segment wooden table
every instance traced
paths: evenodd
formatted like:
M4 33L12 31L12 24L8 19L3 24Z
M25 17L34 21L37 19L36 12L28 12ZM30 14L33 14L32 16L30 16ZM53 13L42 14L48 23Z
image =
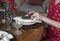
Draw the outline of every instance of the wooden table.
M20 35L16 36L17 41L36 41L41 40L41 37L44 29L42 24L38 26L35 26L37 27L33 29L21 30L23 33ZM4 26L0 28L0 30L6 30L6 26ZM9 32L13 33L16 29L13 29L10 31Z
M32 29L22 30L23 33L20 35L16 36L17 40L18 41L36 41L41 40L42 32L43 34L43 25L41 25L39 26L34 29ZM5 32L6 28L7 27L1 27L0 30L4 30ZM9 32L13 33L16 29L13 29L10 31Z

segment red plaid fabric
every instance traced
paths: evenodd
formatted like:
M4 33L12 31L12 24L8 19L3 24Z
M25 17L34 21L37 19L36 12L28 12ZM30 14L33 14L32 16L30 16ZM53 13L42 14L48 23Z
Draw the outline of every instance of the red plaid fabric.
M5 0L0 0L1 2L5 2Z
M11 6L11 11L13 12L17 12L17 8L16 7L15 8L16 4L14 0L8 0L8 2Z
M12 12L16 12L17 11L16 4L14 0L8 0L9 5L11 6L11 10ZM7 0L1 0L1 2L5 2Z

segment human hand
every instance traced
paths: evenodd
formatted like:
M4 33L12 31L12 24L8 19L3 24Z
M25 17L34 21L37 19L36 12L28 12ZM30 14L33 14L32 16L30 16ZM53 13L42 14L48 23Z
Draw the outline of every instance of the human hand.
M29 15L31 15L31 19L38 19L42 20L43 16L37 12L33 11L29 12Z
M34 11L30 11L32 12L28 12L30 13L28 14L31 18L32 19L39 19L39 13Z

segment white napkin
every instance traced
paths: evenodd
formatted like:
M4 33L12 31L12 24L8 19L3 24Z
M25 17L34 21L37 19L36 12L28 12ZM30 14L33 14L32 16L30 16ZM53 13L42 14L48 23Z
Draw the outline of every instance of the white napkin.
M0 38L2 38L0 41L10 41L10 39L15 38L11 35L13 34L10 34L4 31L0 31Z

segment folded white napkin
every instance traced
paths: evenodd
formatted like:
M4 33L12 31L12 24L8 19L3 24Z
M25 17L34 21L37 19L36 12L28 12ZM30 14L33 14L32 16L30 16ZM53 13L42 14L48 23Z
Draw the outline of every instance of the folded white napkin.
M13 35L8 33L4 31L0 31L0 38L2 38L0 41L10 41L10 39L14 38Z

